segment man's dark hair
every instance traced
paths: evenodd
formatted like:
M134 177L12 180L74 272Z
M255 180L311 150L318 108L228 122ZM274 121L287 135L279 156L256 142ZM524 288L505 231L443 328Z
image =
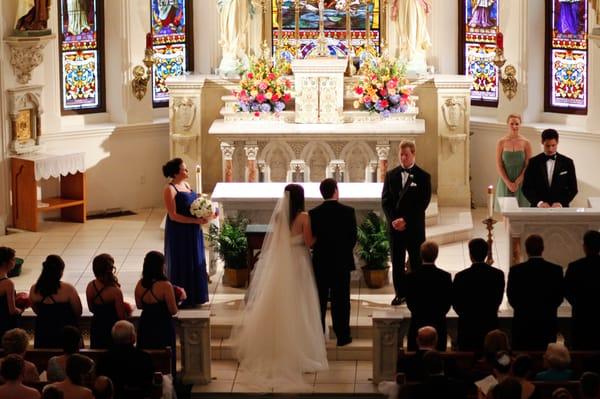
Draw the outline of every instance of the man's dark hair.
M480 238L476 238L469 241L468 245L469 251L470 256L474 262L484 262L486 257L488 253L488 247L489 249L488 243L484 239Z
M529 355L525 354L520 354L522 355L517 356L513 363L512 368L512 372L515 377L522 378L528 378L532 370L533 366L533 360Z
M589 230L584 234L583 239L584 246L587 254L592 255L597 255L600 251L600 232L596 230Z
M434 263L438 256L439 248L438 244L432 241L425 241L420 248L420 254L423 262L428 263Z
M327 178L322 181L321 182L319 188L321 194L324 200L330 199L333 197L337 188L337 181L331 178Z
M43 391L41 399L63 399L64 395L62 391L61 392L58 388L51 386L46 386Z
M2 265L8 262L14 258L16 253L14 249L10 248L11 247L0 246L0 265Z
M548 140L553 140L553 139L558 141L559 140L559 136L558 132L554 129L546 129L542 132L541 139L542 143Z
M63 328L62 341L62 348L65 354L70 354L77 353L81 347L81 343L82 337L79 329L71 325L68 325Z
M24 367L24 361L22 357L15 354L11 354L6 356L3 360L1 364L0 371L0 376L7 381L17 381L22 374Z
M105 376L98 376L94 382L93 391L95 399L112 399L114 394L114 387L113 383L111 379Z
M525 242L525 248L528 256L541 256L544 250L544 243L543 239L540 235L536 234L531 234L533 235L528 236Z
M90 358L76 353L71 355L67 358L65 371L67 376L73 384L83 386L84 384L85 377L90 374L93 368L93 362Z
M597 398L600 394L600 375L594 372L584 372L581 377L580 380L581 393L582 393L584 399L591 398Z
M430 350L425 353L422 360L425 373L429 376L444 374L444 363L442 358L440 354L436 351Z
M492 394L494 399L520 399L522 390L521 383L516 379L512 377L508 377L496 385L492 389Z

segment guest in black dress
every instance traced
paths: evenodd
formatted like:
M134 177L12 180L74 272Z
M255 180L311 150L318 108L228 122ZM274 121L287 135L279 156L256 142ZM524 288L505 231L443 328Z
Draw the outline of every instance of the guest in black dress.
M62 342L61 337L64 326L69 325L78 327L78 320L82 313L82 307L80 299L75 287L68 283L61 281L65 265L60 256L50 254L42 264L42 271L36 283L31 287L29 297L32 303L32 309L36 314L34 348L61 348Z
M107 349L112 344L111 329L116 322L127 317L123 296L118 280L114 273L115 269L114 264L114 258L108 254L100 254L95 257L92 263L94 275L97 278L88 284L86 291L86 296L89 310L93 313L90 330L90 347L93 349Z
M175 335L174 322L172 316L178 312L173 286L168 280L165 274L165 258L163 254L157 251L149 251L144 259L142 278L137 284L135 290L135 298L137 307L142 310L139 320L137 346L141 349L160 349L170 346L173 354L173 362L175 358Z
M0 339L5 332L16 327L18 318L23 311L15 306L15 290L13 282L7 276L10 271L15 265L15 249L1 246L0 249Z

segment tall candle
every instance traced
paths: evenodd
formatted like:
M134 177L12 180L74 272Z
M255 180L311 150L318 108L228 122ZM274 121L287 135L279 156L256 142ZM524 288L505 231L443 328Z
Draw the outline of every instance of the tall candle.
M496 37L496 45L498 49L503 50L503 33L499 31L498 30Z
M487 190L488 194L488 217L491 219L493 216L493 206L494 200L493 189L493 185L489 185Z
M196 166L196 189L199 194L202 193L201 171L201 168L199 164L197 165Z
M148 49L152 49L153 45L153 36L152 32L148 32L146 35L146 48Z

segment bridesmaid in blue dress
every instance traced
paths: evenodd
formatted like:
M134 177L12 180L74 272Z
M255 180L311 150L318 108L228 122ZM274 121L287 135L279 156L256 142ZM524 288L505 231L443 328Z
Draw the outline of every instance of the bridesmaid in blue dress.
M209 220L192 216L189 209L191 204L198 196L185 180L189 177L187 167L181 158L176 158L169 161L162 167L164 176L171 179L164 189L163 197L167 213L165 229L165 251L167 275L172 284L184 288L187 297L180 307L191 307L208 302L208 278L204 250L203 234L200 225L208 222Z
M520 207L528 207L531 205L522 192L522 184L525 170L532 153L530 142L523 136L519 132L521 121L521 116L512 114L507 117L508 130L508 134L502 137L497 143L496 156L496 166L499 176L496 188L496 197L516 197L518 203ZM499 211L499 206L496 200L496 211Z
M86 296L89 310L93 313L90 329L90 348L95 349L107 349L112 346L112 337L111 333L113 325L118 321L126 318L127 314L120 285L117 278L114 273L115 272L114 259L111 255L104 253L96 256L93 260L92 265L95 279L89 283L86 289Z
M17 319L23 311L15 306L15 290L13 282L8 278L8 274L15 265L15 250L11 248L2 246L0 249L0 339L6 331L17 327Z

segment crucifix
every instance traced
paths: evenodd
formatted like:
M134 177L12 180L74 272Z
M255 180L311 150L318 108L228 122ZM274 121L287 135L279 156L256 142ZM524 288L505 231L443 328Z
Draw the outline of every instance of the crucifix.
M325 57L329 55L327 44L327 40L324 33L324 0L319 0L319 37L317 41L318 45L317 55L321 57Z

